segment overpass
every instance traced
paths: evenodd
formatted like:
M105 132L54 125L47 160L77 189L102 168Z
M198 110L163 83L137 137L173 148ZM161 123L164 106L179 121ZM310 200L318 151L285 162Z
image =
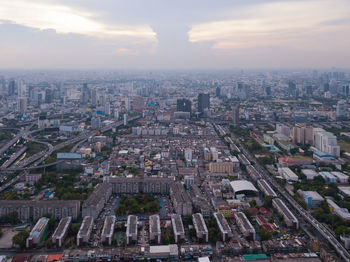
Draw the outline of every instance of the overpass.
M329 228L324 226L323 224L319 222L307 211L298 204L281 185L279 185L275 179L261 166L240 141L239 139L235 139L235 140L244 156L251 162L255 162L255 168L259 171L263 178L276 188L281 198L283 198L296 210L299 215L305 219L308 223L312 225L319 234L323 236L336 251L346 262L350 262L350 253L345 248L337 239L334 234ZM223 131L223 128L217 125L217 129ZM222 135L226 135L225 131Z

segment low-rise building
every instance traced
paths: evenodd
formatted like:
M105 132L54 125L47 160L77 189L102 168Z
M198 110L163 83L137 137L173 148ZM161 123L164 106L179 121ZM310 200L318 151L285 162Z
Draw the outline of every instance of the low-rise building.
M34 220L38 219L43 216L47 214L56 219L60 219L69 216L71 216L73 220L77 219L80 213L80 200L33 200L0 200L0 216L8 215L9 214L15 212L18 214L18 218L23 221Z
M314 178L315 177L319 175L315 170L311 169L302 169L301 172L306 176L307 180L313 180Z
M173 183L171 186L170 191L170 195L175 211L177 214L185 216L185 215L192 214L192 204L191 200L189 196L186 192L182 184L180 183Z
M104 182L112 184L112 194L140 194L161 194L165 195L169 194L171 184L173 183L173 180L169 178L165 178L157 177L158 178L140 177L131 178L125 177L108 176L104 178Z
M193 220L193 224L195 228L196 232L196 235L198 239L204 239L205 242L208 242L208 236L209 236L207 227L205 222L201 213L195 213L197 214L193 214L192 218Z
M112 216L106 216L101 236L101 240L102 242L108 244L106 245L111 245L112 243L114 231L116 218L114 215L110 215Z
M281 176L288 181L293 182L297 182L299 178L290 168L286 167L281 167L283 168L279 168L278 170Z
M232 162L212 162L210 163L209 164L209 171L212 173L221 173L232 174L234 169L234 163Z
M222 240L225 241L229 238L232 237L232 231L227 221L223 215L219 213L214 213L214 216L216 220L220 231L222 236Z
M72 218L73 217L66 217L61 219L55 231L52 236L52 243L56 245L58 247L62 247L63 243L64 240L68 233L68 230L71 224Z
M314 208L320 205L320 204L324 199L322 196L315 191L306 191L298 190L298 192L302 198L303 198L305 203L307 204L308 208Z
M256 234L254 227L252 225L246 216L243 212L236 212L234 215L236 222L242 234L247 238L251 240L255 240Z
M337 205L333 200L329 199L327 199L327 202L329 206L331 211L340 217L344 220L346 220L350 221L350 213L347 208L342 208Z
M172 214L171 219L173 230L175 241L175 243L177 243L185 238L185 233L183 223L180 215L176 214Z
M160 219L159 215L156 214L149 217L149 226L150 240L152 241L156 241L159 245L161 242L161 234Z
M277 194L276 193L272 188L268 182L267 184L267 181L263 179L261 179L257 181L257 183L258 187L262 190L265 196L276 197L277 197Z
M29 248L40 243L47 229L47 224L48 226L49 219L45 217L41 217L43 218L40 218L31 231L29 236L26 240L26 247Z
M170 245L150 246L149 249L149 258L155 260L162 260L166 259L173 260L177 260L179 255L178 245L172 244Z
M93 217L89 216L84 217L84 218L77 235L77 246L79 246L83 244L88 242L90 237L94 222L94 221Z
M274 208L278 211L278 213L282 215L285 222L288 227L293 227L297 229L299 228L299 222L298 220L285 204L281 199L277 198L276 198L272 200L272 204Z
M129 215L127 219L127 223L126 228L127 226L126 233L126 237L127 245L134 241L137 241L138 227L138 217L134 215Z
M84 203L82 207L82 215L83 217L87 216L91 216L95 219L96 219L104 207L109 198L111 197L112 193L112 188L110 184L106 183L101 183L103 184L99 184L86 200Z

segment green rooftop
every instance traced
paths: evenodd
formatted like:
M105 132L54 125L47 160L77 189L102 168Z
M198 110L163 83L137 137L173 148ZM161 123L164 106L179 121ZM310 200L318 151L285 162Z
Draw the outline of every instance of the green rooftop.
M243 255L244 260L255 260L265 259L269 258L265 255L267 254L247 254Z

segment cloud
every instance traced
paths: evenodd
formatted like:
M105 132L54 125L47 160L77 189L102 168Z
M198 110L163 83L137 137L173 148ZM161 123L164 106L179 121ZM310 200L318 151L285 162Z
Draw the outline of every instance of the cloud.
M98 21L98 17L95 13L80 10L69 6L58 4L50 0L2 0L0 6L0 22L4 21L40 30L54 29L59 34L78 34L93 37L107 39L129 39L136 42L146 42L157 43L157 35L149 25L111 25Z
M113 52L115 53L114 54L121 55L125 55L132 56L137 55L140 53L136 50L135 50L127 48L119 48Z
M247 48L263 46L293 46L299 48L309 48L316 44L323 44L315 41L332 32L349 32L350 26L350 21L348 18L350 11L350 2L345 0L313 0L309 1L288 1L259 4L245 9L239 8L229 14L232 18L223 20L194 24L188 32L188 41L194 43L207 42L211 42L214 49L228 49ZM342 40L349 41L349 35Z

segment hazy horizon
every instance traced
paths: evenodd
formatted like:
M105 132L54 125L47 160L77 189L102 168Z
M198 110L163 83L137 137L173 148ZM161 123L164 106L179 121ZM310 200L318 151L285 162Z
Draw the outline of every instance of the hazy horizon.
M61 70L65 69L80 70L239 70L263 70L324 69L333 67L346 69L350 68L350 52L348 51L350 42L350 2L345 0L312 0L304 1L298 0L282 1L270 0L234 1L182 0L174 2L155 0L146 1L138 0L125 1L67 0L2 0L0 7L0 33L2 37L0 44L0 68L8 70Z

